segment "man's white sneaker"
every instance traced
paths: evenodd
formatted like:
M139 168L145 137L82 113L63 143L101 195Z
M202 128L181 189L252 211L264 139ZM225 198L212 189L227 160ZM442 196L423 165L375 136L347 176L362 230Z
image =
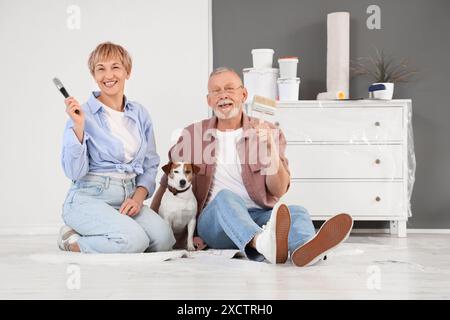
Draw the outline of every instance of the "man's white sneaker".
M76 242L80 239L81 236L73 229L65 225L63 225L60 229L57 243L59 248L64 251L70 251L70 245Z
M288 237L291 223L290 212L288 207L284 204L278 204L273 208L271 216L267 224L263 226L263 231L256 237L256 250L266 258L271 264L280 263L285 263L288 256Z
M353 227L353 220L351 216L345 213L341 213L332 217L324 223L314 237L310 240L296 249L291 255L292 262L297 266L309 266L321 260L326 260L326 253L347 239Z

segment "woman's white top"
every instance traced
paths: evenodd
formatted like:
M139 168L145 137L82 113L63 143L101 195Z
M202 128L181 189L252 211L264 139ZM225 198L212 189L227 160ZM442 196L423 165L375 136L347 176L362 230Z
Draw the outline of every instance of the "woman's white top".
M125 163L130 163L134 158L139 149L140 143L140 137L138 128L132 119L126 117L124 112L121 112L104 105L105 115L112 135L122 143L124 150ZM122 173L118 172L96 173L90 172L90 174L114 177L122 179L127 179L135 177L136 173Z

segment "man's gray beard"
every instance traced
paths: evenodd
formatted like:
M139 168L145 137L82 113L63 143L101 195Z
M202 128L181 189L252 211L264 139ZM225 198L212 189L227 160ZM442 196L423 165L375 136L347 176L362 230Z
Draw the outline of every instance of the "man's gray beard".
M222 120L227 120L232 118L238 115L241 108L242 108L242 104L238 104L233 107L233 108L229 113L229 114L225 116L219 109L221 107L216 107L215 110L214 110L217 117Z

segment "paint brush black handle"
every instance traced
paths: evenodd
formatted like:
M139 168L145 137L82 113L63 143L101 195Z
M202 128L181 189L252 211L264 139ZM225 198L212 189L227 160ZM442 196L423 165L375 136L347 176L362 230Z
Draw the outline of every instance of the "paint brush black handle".
M69 95L67 91L63 86L60 90L60 91L66 99L67 97L68 99Z
M55 77L54 79L53 77L53 81L58 90L62 93L65 98L71 97L70 96L60 80L59 79ZM76 114L80 114L79 110L76 110L75 112Z

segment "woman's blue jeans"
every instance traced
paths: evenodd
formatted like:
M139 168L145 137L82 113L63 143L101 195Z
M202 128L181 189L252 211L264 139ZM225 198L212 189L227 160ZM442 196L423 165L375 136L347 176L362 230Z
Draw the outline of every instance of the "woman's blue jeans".
M118 210L126 198L131 197L136 188L135 179L121 179L88 174L73 184L68 192L64 203L62 216L65 223L82 235L78 242L81 252L90 253L137 253L147 251L166 251L171 250L175 240L172 230L166 221L148 207L144 205L139 213L133 217L121 214Z

